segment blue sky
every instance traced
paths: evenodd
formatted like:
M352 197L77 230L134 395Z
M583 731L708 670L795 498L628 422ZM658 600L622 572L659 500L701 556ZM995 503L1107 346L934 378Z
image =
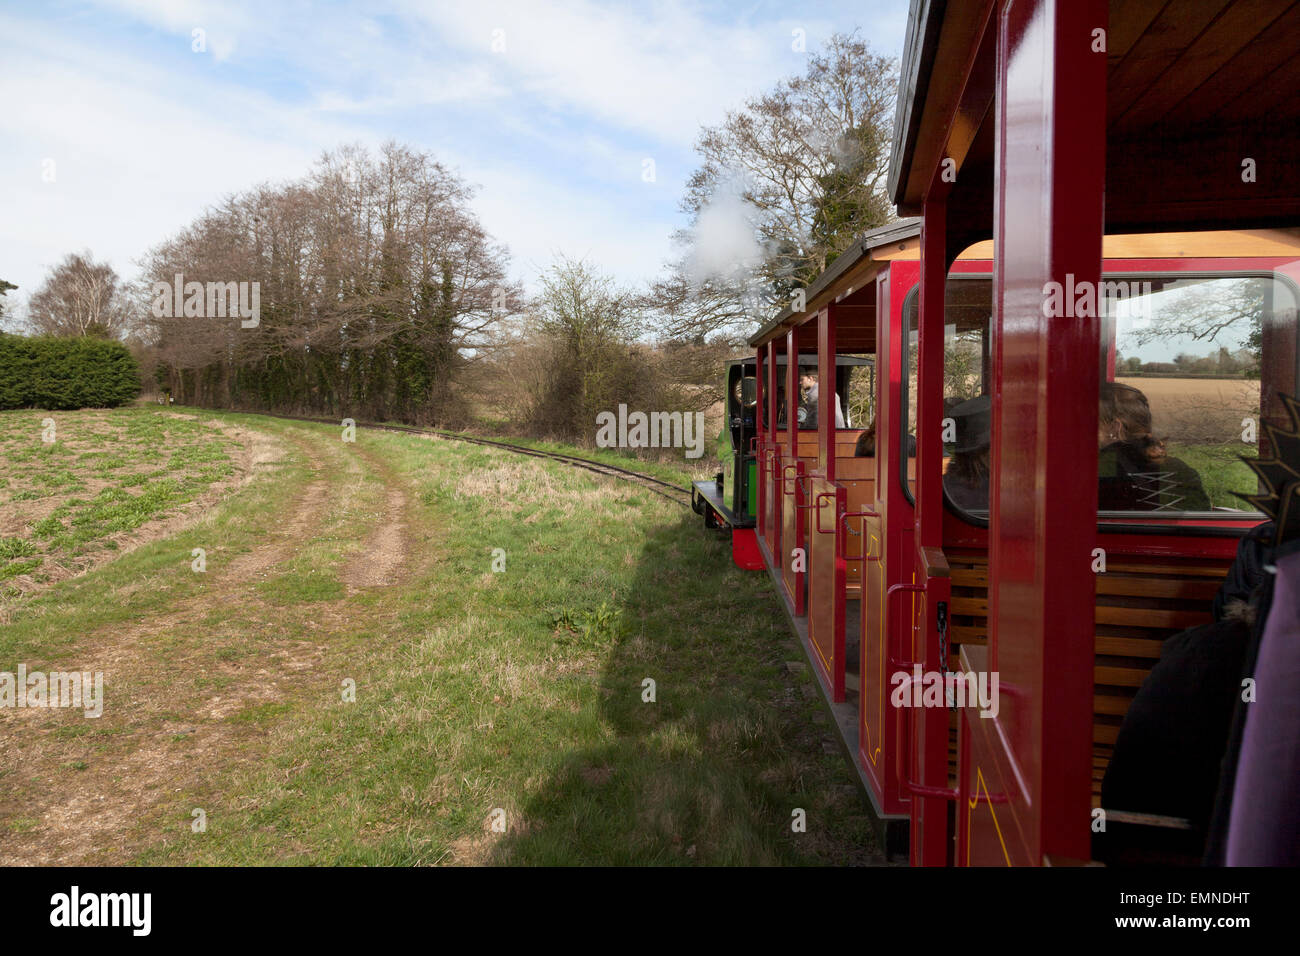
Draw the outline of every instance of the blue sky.
M784 76L802 71L806 55L792 50L794 30L803 30L810 51L834 31L859 28L878 53L901 57L907 0L798 3L423 2L388 0L359 4L185 0L103 0L87 3L0 3L0 277L18 284L20 302L64 254L86 248L130 278L142 253L232 191L304 175L321 152L346 142L379 143L390 137L432 153L480 188L473 205L491 234L511 247L513 274L529 284L555 252L588 257L628 283L652 278L673 251L669 235L684 222L678 206L698 129ZM642 180L646 159L654 161L655 182ZM204 52L193 51L195 29L203 29Z

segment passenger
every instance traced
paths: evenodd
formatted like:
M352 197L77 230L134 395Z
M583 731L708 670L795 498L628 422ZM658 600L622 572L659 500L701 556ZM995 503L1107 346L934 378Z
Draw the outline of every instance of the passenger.
M1221 803L1231 794L1231 779L1221 782L1221 776L1232 773L1225 759L1244 677L1252 671L1248 653L1260 591L1266 579L1273 531L1272 522L1255 527L1240 543L1237 556L1212 604L1213 622L1175 634L1163 643L1160 657L1139 688L1121 724L1102 783L1102 808L1183 819L1190 822L1192 831L1171 831L1162 836L1166 849L1175 846L1187 858L1201 855L1211 818L1222 813ZM1123 864L1150 850L1143 832L1116 828L1094 837L1094 853L1100 860Z
M1210 503L1197 472L1183 461L1166 455L1165 441L1154 436L1150 408L1146 396L1135 387L1106 381L1101 387L1099 425L1099 511L1209 511Z
M953 405L948 411L948 417L953 419L955 427L955 439L950 460L944 474L944 488L948 498L956 506L966 511L987 511L989 506L990 458L991 432L991 397L986 394Z
M871 424L858 438L855 447L855 457L875 457L875 440L876 424L874 418ZM915 435L908 434L907 438L908 450L908 458L916 457L917 447Z
M810 429L817 429L819 389L817 372L806 372L801 375L799 380L801 388L806 390L805 398L799 409L799 422L801 428ZM839 394L835 393L834 397L836 429L843 429L845 425Z

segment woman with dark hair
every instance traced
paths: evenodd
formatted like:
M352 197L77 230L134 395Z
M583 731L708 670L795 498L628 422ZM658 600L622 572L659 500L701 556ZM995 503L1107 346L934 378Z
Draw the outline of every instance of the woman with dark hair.
M1136 387L1107 381L1101 386L1099 413L1099 511L1210 511L1210 503L1197 472L1183 461L1166 455L1165 441L1154 436L1150 408L1146 396Z
M869 427L859 435L855 445L855 457L874 457L876 449L876 423L874 419ZM907 434L907 454L909 458L915 458L918 450L915 435Z

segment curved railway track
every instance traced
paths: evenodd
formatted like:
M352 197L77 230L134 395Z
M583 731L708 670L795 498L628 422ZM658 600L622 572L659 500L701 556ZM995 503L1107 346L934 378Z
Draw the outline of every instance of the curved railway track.
M525 447L506 442L437 429L400 425L371 423L356 421L356 427L361 428L417 434L499 448L513 453L548 459L618 480L640 485L655 494L686 507L691 507L691 494L687 489L655 477L627 469L574 456ZM328 425L339 425L339 420L285 415L265 415L269 417Z

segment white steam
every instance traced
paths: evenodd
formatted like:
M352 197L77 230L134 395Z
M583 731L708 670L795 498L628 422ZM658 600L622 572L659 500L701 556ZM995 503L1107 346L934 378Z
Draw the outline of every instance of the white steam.
M763 260L764 252L750 219L750 210L742 197L740 187L733 183L723 183L699 213L690 235L690 249L686 263L691 280L698 284L713 279L734 280L744 278Z

